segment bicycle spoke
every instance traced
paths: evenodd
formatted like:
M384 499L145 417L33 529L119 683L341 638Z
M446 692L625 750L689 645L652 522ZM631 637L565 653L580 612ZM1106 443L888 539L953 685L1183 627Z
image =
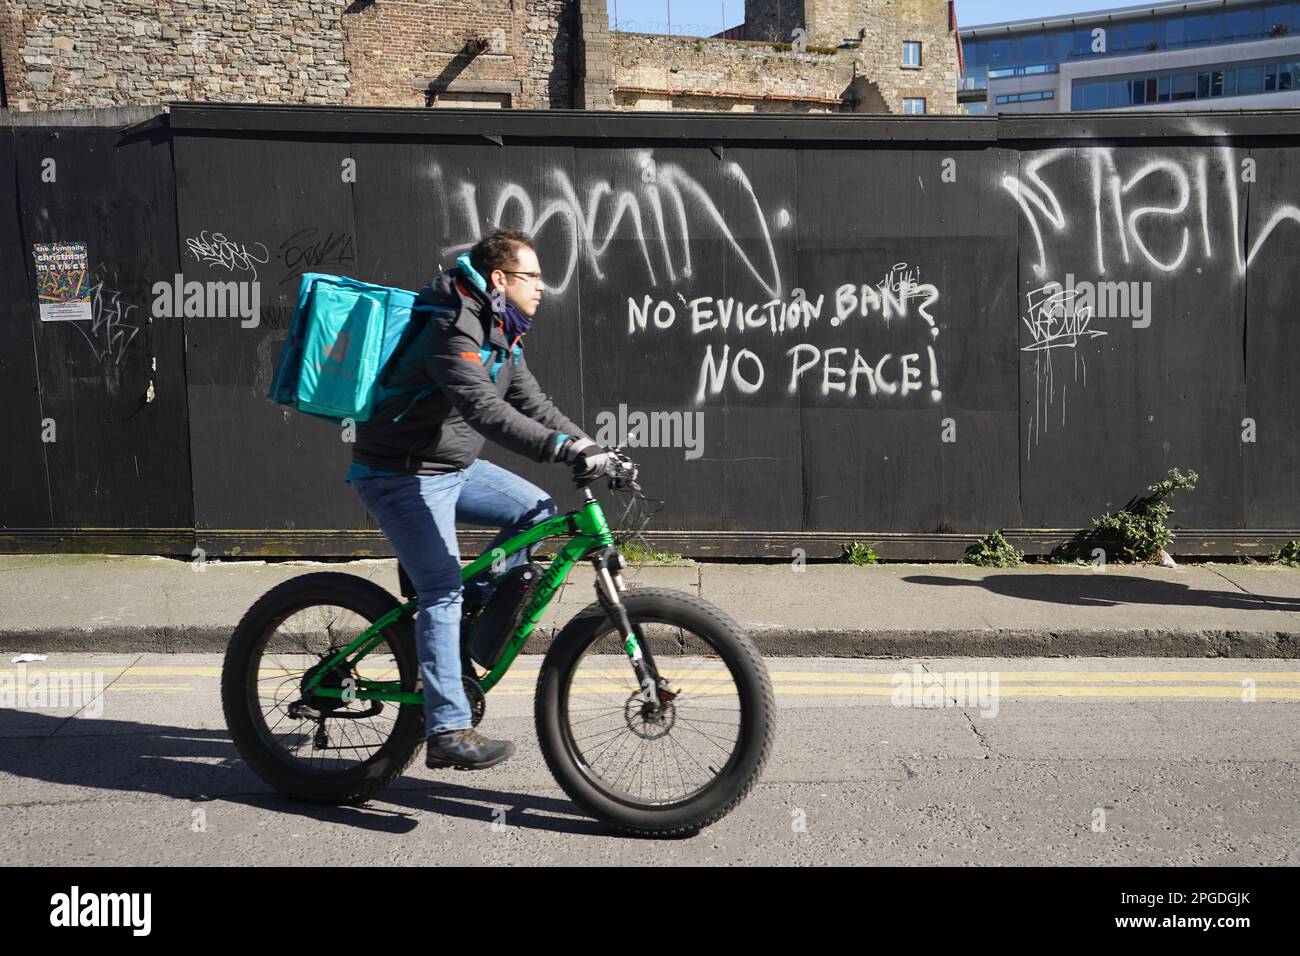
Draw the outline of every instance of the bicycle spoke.
M675 659L669 654L658 660L660 677L675 695L654 712L646 711L628 659L615 653L597 653L597 648L609 648L611 633L597 635L569 675L565 730L594 784L610 794L650 805L681 802L713 783L739 746L743 712L735 677L721 656L697 655ZM710 643L679 626L678 633ZM656 622L640 620L637 627Z
M306 701L322 713L324 720L306 717L290 718L289 706L302 699L302 685L309 671L345 648L372 623L351 608L314 605L289 615L264 637L252 662L254 699L266 734L283 759L313 771L335 773L350 770L373 759L393 737L402 705L391 702L379 703L380 712L356 717L376 704L370 700L343 701L333 697ZM325 674L321 686L338 688L342 680L392 680L400 678L399 662L389 642L400 639L400 634L387 628L380 643L359 661L339 665L337 674ZM316 735L324 730L326 747L316 748Z

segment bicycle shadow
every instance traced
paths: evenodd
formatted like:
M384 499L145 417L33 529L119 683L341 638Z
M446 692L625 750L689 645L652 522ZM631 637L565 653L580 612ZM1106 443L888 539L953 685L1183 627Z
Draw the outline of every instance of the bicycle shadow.
M0 774L32 781L98 791L159 796L201 804L223 802L381 833L406 834L417 829L421 812L547 832L583 835L617 835L615 830L587 817L568 799L517 793L453 781L432 782L403 777L357 807L303 803L276 793L243 763L225 729L198 729L100 717L71 720L67 716L0 708ZM466 771L444 771L462 778Z
M1107 572L1100 573L1052 574L990 574L980 579L949 577L938 575L910 575L900 579L906 583L926 585L981 588L998 595L1048 603L1101 607L1110 607L1128 604L1207 607L1234 610L1300 611L1300 598L1193 588L1186 584Z

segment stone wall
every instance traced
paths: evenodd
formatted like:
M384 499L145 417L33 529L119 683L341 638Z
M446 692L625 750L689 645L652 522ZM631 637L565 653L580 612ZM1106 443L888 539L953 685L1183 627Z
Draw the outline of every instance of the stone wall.
M901 112L904 96L924 96L930 113L957 113L955 37L947 30L947 0L781 0L779 22L806 24L808 49L802 53L770 41L733 41L608 32L603 0L157 0L0 0L0 42L9 106L17 111L158 104L173 100L404 106L487 104L537 109L586 108ZM923 42L923 66L918 70L901 66L903 39ZM766 4L777 24L776 0L750 0L745 10L761 24ZM860 48L833 49L846 37L863 36ZM466 46L476 36L489 41L483 50Z
M794 29L805 26L805 5L803 0L745 0L745 39L790 42L793 38Z
M787 41L795 27L805 28L805 44L813 48L840 47L847 39L860 45L842 49L839 55L856 68L856 108L863 111L900 113L906 97L924 97L928 113L958 114L956 99L958 76L955 33L949 29L948 0L746 0L746 35L751 39L777 29ZM922 62L920 68L902 66L903 41L922 42Z
M371 105L425 105L427 82L438 79L452 89L510 93L510 106L534 108L572 107L577 0L227 0L0 0L0 42L9 106L16 110L99 107L160 103L175 99ZM494 37L494 46L473 57L463 54L467 39L477 35Z
M731 41L618 32L611 35L615 103L622 109L693 109L721 111L792 111L815 112L839 111L852 78L851 61L833 54L799 53L764 42Z
M345 103L350 86L341 18L346 3L325 0L0 0L0 37L9 107L16 110L99 107L157 103L174 99L277 102Z
M865 30L860 49L856 51L859 71L874 83L890 112L902 112L904 97L925 97L927 113L958 114L956 92L959 82L955 33L949 30L947 0L811 0L815 7L815 16L809 29L809 42L836 42ZM903 41L920 41L922 45L922 63L920 69L902 66Z
M504 105L519 108L570 108L573 104L576 0L534 0L512 3L507 0L378 0L345 17L346 51L352 70L352 88L347 104L424 106L430 80L437 90L502 97ZM466 41L475 37L485 37L490 43L481 53L466 52Z

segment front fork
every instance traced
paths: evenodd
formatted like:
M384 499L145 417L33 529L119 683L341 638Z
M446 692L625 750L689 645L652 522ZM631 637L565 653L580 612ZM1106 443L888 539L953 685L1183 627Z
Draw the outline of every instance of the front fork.
M643 639L634 631L620 594L627 589L620 572L626 567L626 561L614 546L608 546L592 555L592 563L596 573L595 588L598 599L604 610L617 625L621 634L623 645L641 689L641 698L648 713L656 713L662 704L675 696L659 676L649 641Z

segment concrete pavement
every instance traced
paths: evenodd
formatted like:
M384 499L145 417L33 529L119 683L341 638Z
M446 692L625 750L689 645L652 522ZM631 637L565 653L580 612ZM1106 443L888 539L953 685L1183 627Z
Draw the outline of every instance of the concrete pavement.
M998 570L951 564L894 564L870 566L687 562L671 566L648 565L632 569L627 578L633 586L674 587L703 597L727 611L747 629L765 655L870 656L1053 656L1300 657L1300 571L1264 565L1204 564L1172 568L1112 565L1100 572L1081 567L1035 566ZM262 593L283 580L320 569L366 576L397 594L396 562L381 559L340 562L189 561L155 557L96 555L0 555L0 652L220 652L241 615ZM527 650L544 651L554 631L594 598L591 569L578 566L546 614Z

